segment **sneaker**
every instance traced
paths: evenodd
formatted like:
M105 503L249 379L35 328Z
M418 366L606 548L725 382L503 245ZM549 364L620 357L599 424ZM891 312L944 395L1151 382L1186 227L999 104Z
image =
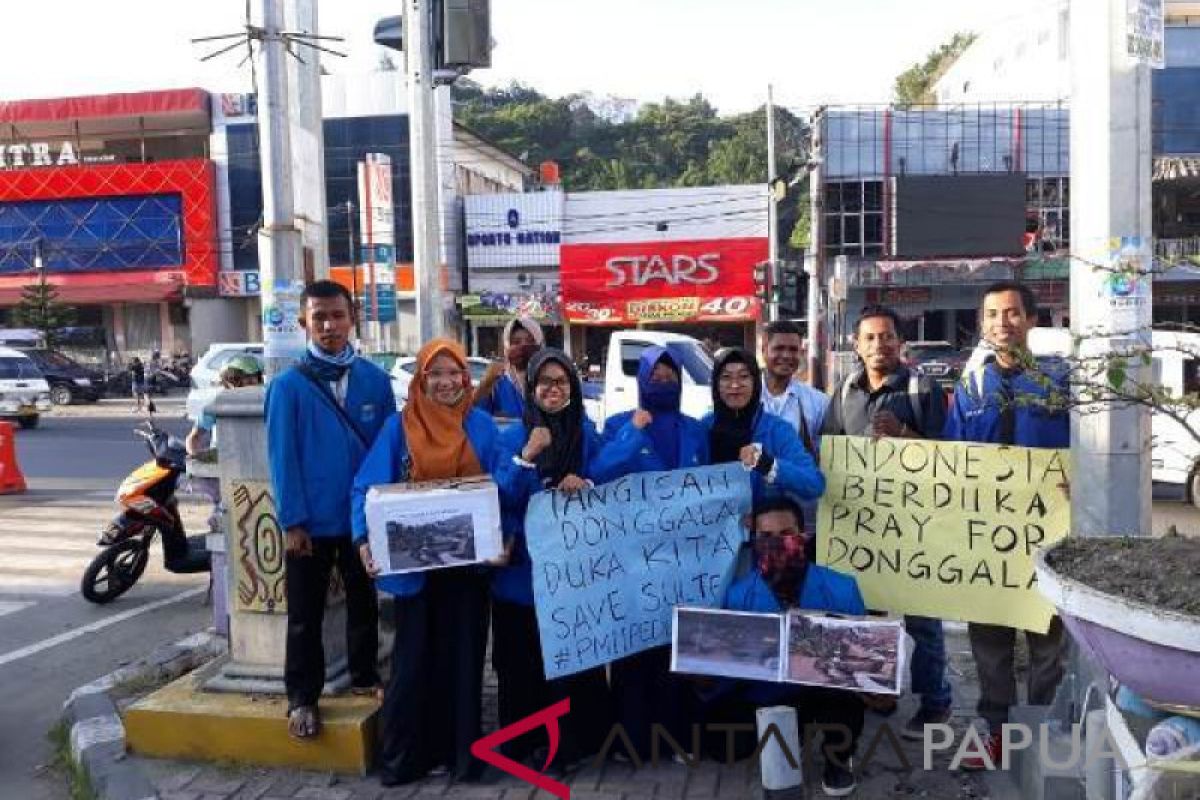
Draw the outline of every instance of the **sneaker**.
M846 797L853 793L857 786L856 780L853 770L854 764L852 759L846 760L846 766L842 766L826 756L822 779L822 789L825 795L831 797Z
M1002 739L999 733L983 733L981 737L989 762L981 756L970 756L963 758L960 764L961 769L967 771L976 771L998 769L1002 762Z
M951 709L931 709L921 708L901 727L901 736L906 739L916 741L923 740L925 735L925 725L946 723L951 719L952 713Z

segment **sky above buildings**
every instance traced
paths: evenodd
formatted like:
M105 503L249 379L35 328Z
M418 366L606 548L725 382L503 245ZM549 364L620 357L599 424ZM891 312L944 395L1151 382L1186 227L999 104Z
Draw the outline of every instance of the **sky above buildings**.
M740 112L762 104L768 83L774 83L777 102L800 109L822 103L880 102L889 99L893 78L959 30L980 29L1021 14L1033 0L790 0L493 0L494 67L471 75L487 86L519 80L553 96L584 90L644 101L702 93L724 113ZM249 91L250 71L233 54L202 64L199 58L216 47L190 44L189 38L237 31L244 21L245 0L42 0L10 10L0 34L5 67L0 76L0 100L194 86L220 91ZM399 0L324 0L319 6L322 33L347 37L348 59L323 58L327 69L337 72L370 70L383 52L370 41L376 19L401 12ZM250 0L256 17L261 0Z

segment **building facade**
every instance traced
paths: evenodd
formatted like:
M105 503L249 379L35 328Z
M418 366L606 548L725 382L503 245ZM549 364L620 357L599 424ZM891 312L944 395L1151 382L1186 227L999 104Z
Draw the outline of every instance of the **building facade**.
M0 103L0 260L0 325L11 325L24 286L36 281L42 269L61 301L75 307L75 326L68 334L72 347L98 359L159 350L167 354L191 350L191 331L207 326L207 305L215 299L222 245L215 201L215 167L209 157L210 97L201 88Z

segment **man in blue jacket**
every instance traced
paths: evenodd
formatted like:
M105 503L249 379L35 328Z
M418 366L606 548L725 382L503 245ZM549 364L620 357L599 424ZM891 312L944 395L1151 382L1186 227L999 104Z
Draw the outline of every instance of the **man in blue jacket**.
M808 561L802 513L797 503L785 496L777 495L755 504L753 515L754 566L746 575L730 584L722 607L737 611L779 613L792 608L860 616L866 613L865 605L854 578ZM701 692L701 715L710 726L714 723L754 723L756 708L777 705L794 705L801 730L808 724L843 726L849 733L849 743L835 731L822 743L825 756L822 784L826 796L842 797L851 794L857 786L851 761L864 725L865 707L861 696L848 690L744 680L721 680L715 691ZM758 743L752 734L735 739L735 756L747 757ZM725 747L725 731L708 748Z
M979 366L966 372L957 387L944 430L944 439L1063 449L1070 446L1069 418L1064 402L1070 391L1061 379L1033 367L1027 348L1027 335L1037 322L1036 300L1030 288L1018 282L1008 281L993 284L985 290L980 313L982 335L991 352ZM964 769L985 769L1001 762L1002 729L1017 698L1014 664L1015 628L971 623L968 630L980 684L979 715L987 722L990 734L985 744L991 764L981 757L968 757L961 762ZM1063 674L1065 654L1063 627L1058 617L1054 617L1046 634L1025 632L1029 651L1028 702L1037 705L1050 704Z
M358 357L350 340L355 315L348 290L333 281L318 281L307 286L301 296L302 312L300 322L309 335L309 346L302 360L270 382L266 396L266 417L270 475L279 524L286 533L286 553L288 621L284 679L288 696L289 733L298 738L313 738L320 730L317 702L325 681L322 623L332 568L336 562L345 587L349 670L353 690L373 693L380 682L376 667L378 642L376 593L351 542L351 487L354 476L382 425L396 407L389 376L367 360Z

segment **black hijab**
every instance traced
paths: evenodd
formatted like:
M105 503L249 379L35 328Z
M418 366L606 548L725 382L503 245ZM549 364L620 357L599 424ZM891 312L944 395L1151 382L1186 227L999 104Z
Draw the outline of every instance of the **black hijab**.
M761 373L754 356L743 348L730 348L717 359L713 367L711 387L714 411L714 420L709 435L710 459L713 464L739 460L741 448L751 443L755 424L761 403ZM731 363L745 364L750 371L751 389L752 395L749 403L743 410L736 411L725 404L720 395L719 378L724 368Z
M535 463L544 486L556 486L568 474L581 475L583 469L584 407L581 381L571 359L563 351L553 348L543 348L532 356L527 366L525 404L523 420L528 431L538 426L549 428L552 443L536 457ZM535 398L537 379L543 367L553 361L566 371L571 384L569 403L556 413L548 413L539 407Z

